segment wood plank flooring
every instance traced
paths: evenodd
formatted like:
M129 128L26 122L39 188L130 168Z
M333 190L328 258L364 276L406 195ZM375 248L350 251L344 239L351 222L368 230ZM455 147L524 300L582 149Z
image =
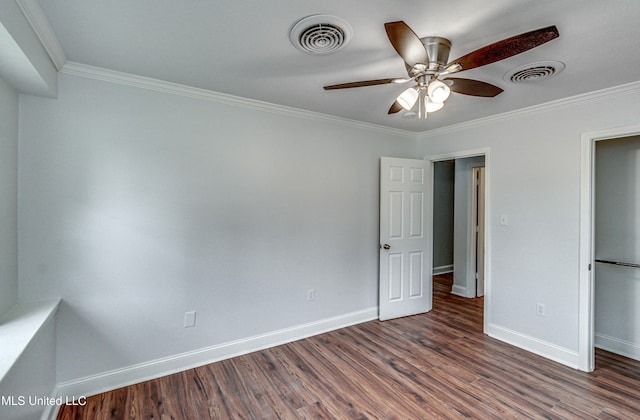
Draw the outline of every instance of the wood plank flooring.
M588 375L495 340L482 333L482 299L465 299L451 295L451 276L434 277L434 309L430 313L386 322L373 321L216 363L87 398L87 406L62 406L57 419L371 419L492 418L625 419L640 418L640 362L598 350L596 356L596 370Z

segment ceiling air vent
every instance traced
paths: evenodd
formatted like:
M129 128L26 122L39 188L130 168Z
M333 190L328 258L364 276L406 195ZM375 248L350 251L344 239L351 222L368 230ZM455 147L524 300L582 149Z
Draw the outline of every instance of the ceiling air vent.
M316 55L329 54L337 51L345 46L350 40L352 36L352 29L350 25L342 19L335 16L327 15L313 15L304 18L297 22L292 28L290 32L290 39L292 44L298 49L307 53Z
M543 61L520 66L506 73L503 77L504 80L513 82L514 83L537 82L550 78L560 73L565 67L564 63L556 61Z

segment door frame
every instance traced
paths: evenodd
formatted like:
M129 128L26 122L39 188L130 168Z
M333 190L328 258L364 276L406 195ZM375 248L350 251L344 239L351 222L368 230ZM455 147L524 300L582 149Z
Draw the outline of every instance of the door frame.
M579 249L579 332L578 369L588 372L594 371L595 365L595 346L594 335L595 304L594 281L595 271L594 267L595 253L594 241L595 233L595 146L597 141L602 141L625 137L640 135L640 125L626 126L582 133L581 138L580 196Z
M485 232L484 219L484 207L486 199L485 190L485 166L474 166L472 169L472 179L471 218L472 219L469 251L470 255L470 265L474 268L471 271L473 277L470 282L473 287L474 293L473 297L477 297L484 296L484 265L485 261L484 248L484 236ZM482 294L478 295L478 284L482 279ZM483 267L480 279L478 267ZM481 235L482 243L480 244L478 239ZM478 217L482 214L482 218ZM478 262L482 259L482 263Z
M454 203L454 223L459 222L462 218L456 219L455 214L464 213L466 216L464 221L466 229L458 229L458 233L464 231L465 243L456 245L456 240L458 237L454 226L454 273L456 268L461 269L464 264L464 269L454 275L454 280L464 281L464 287L460 284L454 286L451 293L467 298L476 298L475 256L476 236L473 231L474 227L475 209L474 210L475 200L474 194L475 188L475 181L473 178L474 169L480 167L485 167L484 158L481 166L477 162L470 161L466 158L457 158L455 166L455 190L458 190L459 186L464 186L464 198L466 205L464 206ZM465 174L464 179L458 179L458 168L459 164ZM457 253L460 248L464 248L464 259ZM471 159L479 156L473 156L468 159ZM464 276L460 275L464 272Z
M427 204L431 210L432 215L434 202L433 197L434 167L434 163L440 161L481 156L485 156L485 212L484 216L485 232L484 242L485 254L484 276L485 280L485 285L483 327L485 334L489 329L489 325L491 310L491 299L492 295L491 288L491 208L490 204L491 178L491 167L490 148L484 148L472 149L446 153L437 155L428 155L423 158L429 162L429 169L431 173L431 185L428 191ZM431 249L433 249L433 219L432 217L427 220L427 229L428 239L431 244ZM433 258L432 252L427 258Z

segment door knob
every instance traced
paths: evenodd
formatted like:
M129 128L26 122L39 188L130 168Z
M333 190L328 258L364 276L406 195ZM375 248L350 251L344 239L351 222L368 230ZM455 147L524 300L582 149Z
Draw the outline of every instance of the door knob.
M384 244L383 247L385 250L388 250L392 247L388 244Z

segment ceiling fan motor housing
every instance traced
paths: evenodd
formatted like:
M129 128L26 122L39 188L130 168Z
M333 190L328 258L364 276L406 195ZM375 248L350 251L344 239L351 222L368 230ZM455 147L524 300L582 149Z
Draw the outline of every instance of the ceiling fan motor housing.
M429 65L428 70L441 71L448 62L449 55L451 46L451 42L447 38L431 36L433 37L425 37L420 39L426 49L429 60Z

